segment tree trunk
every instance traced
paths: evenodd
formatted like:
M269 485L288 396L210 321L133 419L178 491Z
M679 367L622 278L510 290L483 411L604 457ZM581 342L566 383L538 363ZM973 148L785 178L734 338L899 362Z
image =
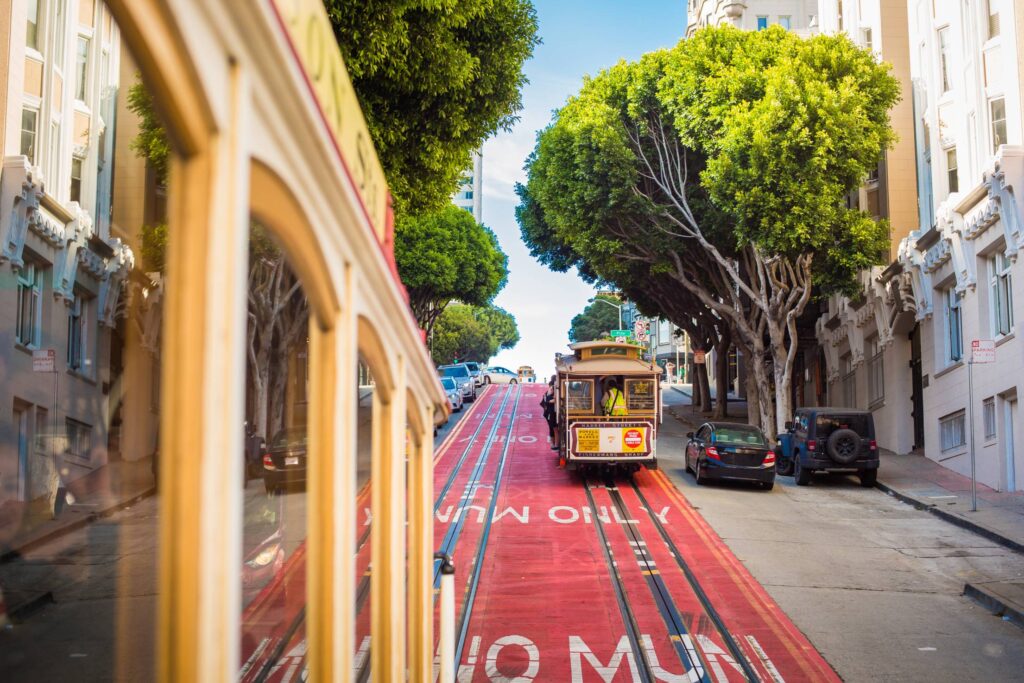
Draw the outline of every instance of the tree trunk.
M701 412L706 414L712 412L713 408L711 401L709 381L709 376L707 370L707 363L696 365L696 377L698 385L699 395L698 393Z
M747 412L747 419L750 424L763 428L764 426L761 416L758 403L758 398L759 392L757 382L753 372L749 367L751 365L748 353L746 363L748 367L744 375L746 398L748 407Z
M759 342L753 345L750 370L754 376L756 384L756 398L758 409L760 414L759 421L762 429L772 443L778 432L776 424L774 407L772 399L771 387L772 379L765 362L765 351L763 342Z
M714 416L717 420L728 416L728 386L729 354L731 347L727 339L723 338L716 349L715 359L716 387L716 398Z
M775 418L774 422L776 433L783 431L785 422L792 419L793 407L791 387L792 373L796 355L788 352L785 325L777 321L769 322L769 333L773 363L773 370L775 389ZM789 344L797 344L796 340L790 339Z

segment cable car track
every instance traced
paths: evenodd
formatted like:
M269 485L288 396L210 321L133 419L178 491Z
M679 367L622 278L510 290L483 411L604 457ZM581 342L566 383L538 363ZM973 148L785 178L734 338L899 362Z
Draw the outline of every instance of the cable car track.
M642 644L643 639L634 608L630 601L620 563L637 561L649 593L666 628L675 654L692 680L711 681L710 667L686 626L682 616L644 537L633 518L637 511L628 507L617 485L607 482L601 486L607 493L617 513L627 540L633 551L630 557L617 559L594 495L595 486L584 477L583 482L587 500L613 585L616 598L641 680L646 681L656 680L648 651ZM760 681L759 677L728 630L697 579L635 482L630 476L630 486L636 495L640 508L653 525L665 547L685 577L688 585L696 596L703 611L722 639L726 647L747 681Z

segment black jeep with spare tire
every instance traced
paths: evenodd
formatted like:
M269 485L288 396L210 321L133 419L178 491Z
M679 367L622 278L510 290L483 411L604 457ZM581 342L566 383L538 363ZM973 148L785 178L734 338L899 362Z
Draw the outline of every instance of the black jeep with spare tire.
M868 411L840 408L801 408L796 411L793 422L786 423L786 431L778 436L776 446L777 473L784 476L794 476L796 483L802 486L810 483L814 471L857 472L862 486L871 487L876 484L879 456L872 414Z

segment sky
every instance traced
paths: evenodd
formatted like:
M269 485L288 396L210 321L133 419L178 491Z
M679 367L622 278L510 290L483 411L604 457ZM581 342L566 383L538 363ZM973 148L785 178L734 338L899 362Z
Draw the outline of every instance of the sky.
M525 182L524 161L534 147L536 133L550 122L552 113L580 88L584 75L593 75L623 59L632 61L648 51L675 45L685 32L687 0L535 0L542 42L524 69L529 82L523 90L524 107L512 132L498 134L483 145L483 222L495 232L509 260L509 282L494 301L517 319L521 340L513 349L499 352L489 364L514 370L522 364L534 367L539 381L553 373L555 352L566 352L571 318L582 311L596 291L573 273L555 273L538 263L523 244L515 217L515 182Z

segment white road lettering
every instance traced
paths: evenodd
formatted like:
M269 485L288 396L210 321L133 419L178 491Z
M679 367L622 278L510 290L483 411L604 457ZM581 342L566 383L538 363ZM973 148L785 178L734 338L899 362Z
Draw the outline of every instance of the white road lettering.
M539 670L539 650L533 642L523 636L515 635L510 635L498 639L490 646L485 663L485 672L492 683L532 683ZM522 674L514 677L507 677L499 672L497 665L497 660L501 650L509 646L514 646L522 648L528 656L528 661L526 669Z
M640 681L639 674L627 636L622 636L610 658L607 665L603 665L580 636L569 636L569 648L571 679L572 683L583 683L583 663L584 659L593 668L605 683L612 683L624 660L627 662L632 681L636 683Z

